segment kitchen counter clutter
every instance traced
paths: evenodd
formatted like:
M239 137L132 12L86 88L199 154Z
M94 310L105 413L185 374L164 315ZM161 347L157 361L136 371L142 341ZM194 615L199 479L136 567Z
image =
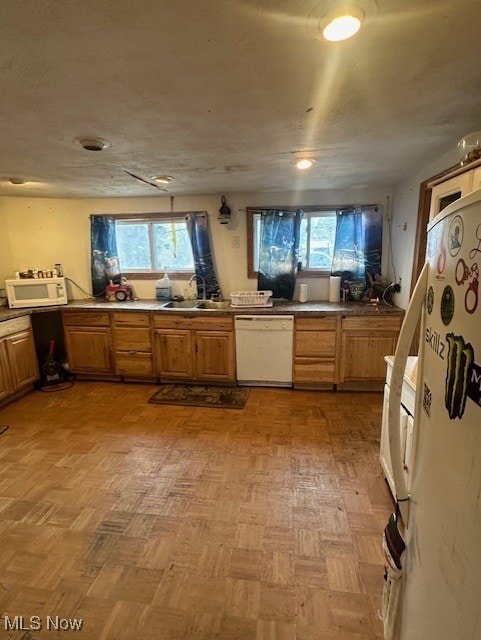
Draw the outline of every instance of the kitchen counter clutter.
M360 302L335 303L324 301L306 303L282 301L274 301L273 307L201 309L166 308L156 300L113 302L79 299L61 307L13 309L0 309L0 327L3 320L55 311L61 314L69 369L80 378L145 381L153 383L177 381L236 385L236 355L234 321L236 316L290 315L294 320L292 371L292 387L297 388L326 389L382 389L386 370L384 356L394 352L404 312L399 308Z

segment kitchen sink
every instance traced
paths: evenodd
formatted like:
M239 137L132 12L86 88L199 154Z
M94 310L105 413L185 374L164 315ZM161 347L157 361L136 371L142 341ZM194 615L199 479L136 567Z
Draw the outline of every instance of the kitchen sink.
M184 300L182 301L170 301L162 305L161 304L161 308L168 309L197 309L197 302L194 300Z
M204 310L221 310L226 309L230 307L230 301L226 300L212 301L214 300L204 300L206 301L201 301L197 303L197 309Z
M160 308L165 309L175 309L196 310L213 311L226 309L230 307L230 300L221 300L217 301L211 300L185 300L183 301L170 301L161 305Z

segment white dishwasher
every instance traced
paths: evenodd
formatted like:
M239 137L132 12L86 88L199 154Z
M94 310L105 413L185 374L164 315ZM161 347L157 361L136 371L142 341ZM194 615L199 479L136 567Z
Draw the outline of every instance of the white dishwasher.
M237 379L239 385L264 386L292 386L293 352L293 339L294 317L287 315L244 315L235 317L235 327Z

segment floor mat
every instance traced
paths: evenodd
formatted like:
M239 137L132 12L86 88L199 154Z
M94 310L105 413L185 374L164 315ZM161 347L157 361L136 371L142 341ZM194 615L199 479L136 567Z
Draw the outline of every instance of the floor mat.
M232 387L171 384L167 384L161 386L157 392L149 399L150 403L168 404L192 406L240 409L244 408L249 394L249 390L244 388Z

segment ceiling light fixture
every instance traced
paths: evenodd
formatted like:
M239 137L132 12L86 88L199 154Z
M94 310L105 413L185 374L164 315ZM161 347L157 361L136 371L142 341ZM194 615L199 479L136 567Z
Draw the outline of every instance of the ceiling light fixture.
M162 184L169 184L173 179L173 177L171 176L151 176L151 179Z
M352 6L334 11L327 16L328 23L322 31L324 38L329 41L342 41L351 37L358 32L364 19L364 14L363 10L356 6Z
M24 185L26 182L26 180L21 178L9 178L8 181L13 185Z
M296 167L301 170L305 170L311 168L315 161L312 159L308 158L305 158L298 160L296 164Z
M99 138L78 138L74 141L82 146L85 150L90 151L101 151L111 146L109 142Z

